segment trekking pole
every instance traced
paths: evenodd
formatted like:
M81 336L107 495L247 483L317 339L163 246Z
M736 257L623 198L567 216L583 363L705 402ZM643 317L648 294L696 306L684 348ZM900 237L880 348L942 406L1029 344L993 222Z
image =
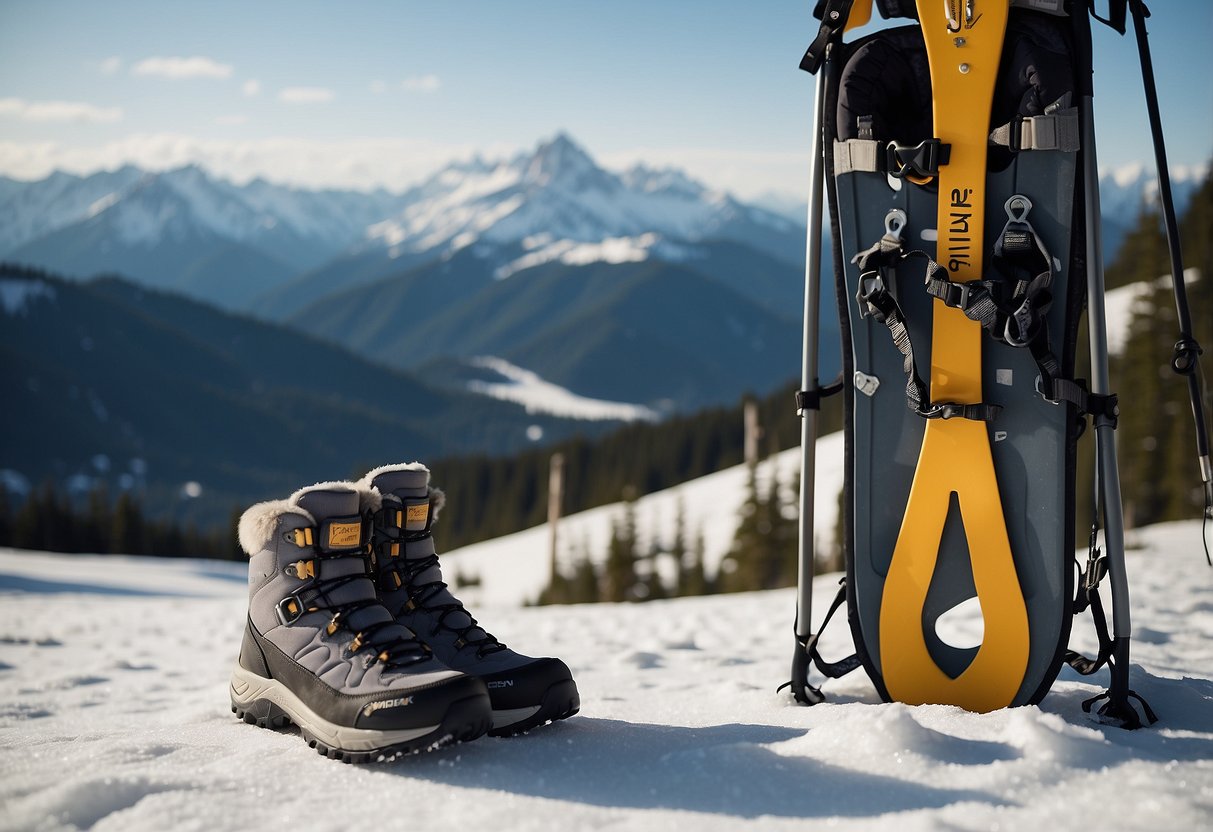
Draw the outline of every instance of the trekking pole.
M1144 90L1156 164L1160 201L1169 253L1177 316L1180 333L1174 349L1171 365L1174 372L1186 378L1196 433L1197 451L1204 489L1206 533L1204 537L1205 553L1211 564L1207 527L1209 520L1213 519L1213 476L1200 382L1199 359L1202 349L1192 334L1191 316L1187 298L1180 242L1160 114L1157 90L1145 22L1148 13L1141 0L1129 0L1142 73Z
M799 67L816 75L809 201L808 200L802 371L801 388L797 396L797 411L801 418L801 470L799 504L798 573L795 631L796 646L792 664L791 688L796 701L810 705L824 701L824 694L807 682L813 644L811 609L814 566L814 519L816 448L821 391L818 378L818 339L820 304L821 241L825 158L824 134L826 97L833 69L830 53L839 42L849 19L853 0L831 0L820 7L822 24L816 38L807 51Z
M1097 505L1102 502L1104 517L1104 542L1111 587L1113 644L1108 701L1100 710L1100 714L1129 723L1140 722L1128 701L1129 646L1131 625L1124 547L1124 523L1115 438L1116 415L1101 414L1093 417L1097 460ZM1106 325L1098 172L1093 107L1091 26L1085 6L1077 3L1073 11L1077 58L1082 69L1079 73L1081 147L1083 159L1088 309L1088 330L1091 358L1091 393L1103 396L1111 394Z
M801 471L799 500L798 585L795 631L797 645L793 663L793 692L797 700L810 705L824 700L824 696L807 683L809 660L807 645L811 635L811 605L815 554L814 545L815 457L819 410L802 399L797 402L801 423ZM816 392L818 388L818 319L820 309L821 242L824 175L823 121L826 78L829 69L828 64L818 74L816 85L808 215L801 391Z

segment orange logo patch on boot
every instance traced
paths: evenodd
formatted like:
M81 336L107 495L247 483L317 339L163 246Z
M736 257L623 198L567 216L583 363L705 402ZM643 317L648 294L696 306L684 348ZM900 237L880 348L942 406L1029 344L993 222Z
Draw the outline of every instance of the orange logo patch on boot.
M424 529L428 520L429 508L429 501L415 505L409 505L406 509L406 530L414 531Z
M355 547L359 545L361 540L361 523L332 523L329 527L329 535L328 544L329 548L350 547Z

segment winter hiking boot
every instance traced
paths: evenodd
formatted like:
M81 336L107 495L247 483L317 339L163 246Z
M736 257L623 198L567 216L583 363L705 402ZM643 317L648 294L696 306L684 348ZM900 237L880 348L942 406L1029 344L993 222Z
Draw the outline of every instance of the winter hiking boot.
M423 464L415 463L380 467L368 473L359 484L380 493L383 507L373 515L372 561L381 600L398 621L411 629L433 649L435 656L450 667L483 679L492 701L492 736L512 736L552 721L567 718L579 711L579 693L568 667L557 658L532 658L511 650L477 623L444 583L430 528L446 500L442 492L429 486L430 472Z
M239 522L239 540L251 559L249 615L238 662L230 681L232 711L246 722L268 729L296 723L304 739L321 754L348 762L376 762L481 736L492 725L489 698L481 680L449 669L433 657L430 650L380 604L367 570L366 555L370 526L363 513L379 509L377 496L347 483L325 483L302 489L286 500L259 503L246 511Z

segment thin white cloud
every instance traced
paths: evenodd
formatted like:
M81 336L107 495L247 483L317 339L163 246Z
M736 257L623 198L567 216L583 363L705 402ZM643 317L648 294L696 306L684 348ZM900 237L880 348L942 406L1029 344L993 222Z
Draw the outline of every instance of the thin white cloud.
M101 61L98 66L102 73L108 75L112 75L116 73L121 69L122 61L120 57L116 56L111 56Z
M386 92L387 88L387 83L380 79L370 81L369 89L372 93L379 94Z
M427 93L432 93L438 90L441 86L441 82L438 76L429 72L428 74L406 77L401 83L402 88L406 91L410 92Z
M253 79L248 79L241 86L242 93L247 97L254 97L260 94L262 88L260 81Z
M288 103L296 104L323 103L331 101L336 97L331 89L316 87L288 87L279 91L278 100Z
M369 189L379 187L398 190L417 182L451 161L479 156L489 159L507 158L533 147L500 143L488 146L456 145L421 139L373 138L327 141L288 137L242 140L201 139L177 134L137 134L103 145L81 148L53 142L0 142L0 174L26 179L42 178L57 169L83 174L133 164L149 170L163 170L196 163L234 181L243 182L260 176L272 181L304 187ZM798 196L808 191L809 151L783 152L700 147L665 147L614 151L594 154L600 164L619 171L641 161L651 167L675 166L712 188L729 191L746 200L770 191ZM0 99L0 118L12 111L11 99Z
M54 101L33 102L18 98L0 98L0 116L14 117L26 122L54 122L105 123L121 121L123 115L123 109L115 107L106 108L82 102Z
M640 162L650 167L675 167L713 188L726 191L744 199L750 199L770 191L798 194L808 191L810 154L807 147L802 151L759 150L703 147L661 148L637 148L632 150L602 153L594 157L603 165L620 171Z
M490 158L508 158L523 148L502 144L487 146L457 145L421 139L375 138L323 141L284 137L249 140L200 139L178 134L134 134L108 144L83 147L54 142L0 142L0 174L26 180L43 178L55 170L84 174L133 164L153 172L196 164L239 184L257 177L299 187L403 190L454 160L469 160L479 153Z
M217 116L214 123L221 126L235 126L242 125L248 122L248 117L245 115L233 114Z
M208 79L227 79L233 74L233 67L208 57L194 56L192 57L150 57L136 63L131 69L132 74L144 76L162 77L174 80L203 78Z

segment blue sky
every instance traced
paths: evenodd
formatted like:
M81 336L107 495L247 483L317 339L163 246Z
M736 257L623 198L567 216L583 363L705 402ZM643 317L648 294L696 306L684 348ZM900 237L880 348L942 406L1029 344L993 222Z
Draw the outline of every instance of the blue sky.
M132 161L156 168L197 161L238 180L258 175L299 184L403 187L456 156L512 153L564 129L607 165L621 166L636 160L677 165L709 183L749 197L765 190L804 191L813 80L795 66L816 29L810 2L604 2L312 3L0 2L0 173L31 179L56 166L82 172ZM1150 25L1172 165L1201 165L1213 154L1213 3L1207 0L1156 0ZM1096 74L1101 166L1152 161L1134 41L1096 27Z

